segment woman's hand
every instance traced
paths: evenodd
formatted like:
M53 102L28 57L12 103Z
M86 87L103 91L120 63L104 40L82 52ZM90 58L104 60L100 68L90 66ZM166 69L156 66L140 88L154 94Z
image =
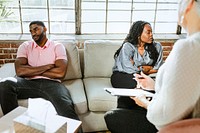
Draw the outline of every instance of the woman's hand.
M154 68L151 66L142 66L142 69L143 73L148 74L150 73L148 72Z
M140 95L142 96L133 97L129 97L134 100L136 104L146 109L147 109L148 106L150 102L145 96L146 95Z
M146 90L154 90L155 82L152 78L146 75L142 72L140 73L142 74L134 74L135 78L134 78L137 82L137 87L140 88L140 87Z

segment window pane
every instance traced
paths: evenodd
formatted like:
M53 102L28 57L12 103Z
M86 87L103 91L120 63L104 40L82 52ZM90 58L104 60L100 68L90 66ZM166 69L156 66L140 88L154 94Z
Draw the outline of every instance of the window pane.
M130 23L113 23L112 22L108 23L107 31L108 29L107 33L123 33L127 34L130 28Z
M50 7L49 7L50 12L49 17L50 15L50 27L51 33L75 33L75 11L74 0L48 0L50 1L49 3Z
M83 11L82 14L82 21L83 23L88 22L103 22L101 21L105 22L106 14L106 12L104 11ZM98 18L97 16L98 14Z
M109 2L115 1L113 2L131 2L133 0L109 0Z
M130 22L131 12L129 11L108 11L108 21L126 21Z
M48 21L48 16L47 12L48 14L47 7L47 1L45 0L20 0L21 11L22 17L21 15L22 21L23 34L24 33L29 33L29 23L32 21L41 20L39 21L44 21L46 24L47 28L48 27L48 23L45 22L49 22ZM18 8L19 10L19 7Z
M159 1L162 3L158 3L156 15L155 28L155 33L176 33L178 17L178 13L177 8L178 10L178 6L177 2L171 1L167 1L167 2L164 0Z
M2 5L6 6L6 8L0 7L0 33L21 33L20 20L19 15L19 11L16 9L14 9L13 3L8 1L9 2L7 2ZM3 15L2 11L3 12L4 9L4 15Z
M139 0L134 0L134 2L143 2L141 3L147 2L145 3L150 2L154 2L155 3L157 1L159 2L159 0Z
M11 22L13 21L9 22L10 21L7 22L3 21L5 22L0 22L0 33L21 33L20 24L19 22Z
M75 20L74 16L75 18L74 14L74 10L56 10L52 9L51 11L50 9L50 20L53 21L65 21L74 22L75 24Z
M81 7L82 5L82 10L94 9L94 10L98 9L99 10L105 10L106 9L106 5L105 1L98 2L88 1L83 1Z
M163 21L166 22L177 22L177 17L178 19L177 14L177 12L175 11L159 11L157 12L156 21L159 22Z
M51 7L62 7L74 9L74 0L49 0L49 3Z
M140 10L144 11L144 10L148 12L149 10L152 11L153 10L154 12L156 5L156 3L149 3L143 2L145 3L141 2L143 3L135 3L133 4L134 10L138 10L142 11Z
M23 22L23 29L24 33L30 33L29 30L29 23L31 22ZM46 24L45 23L45 25L46 25Z
M75 24L73 23L59 22L51 22L50 25L51 33L75 33Z
M105 23L82 23L82 32L85 33L91 33L89 34L96 33L105 33Z
M162 9L169 10L177 10L178 6L178 4L176 3L158 3L158 7L157 5L158 10Z
M106 15L106 0L97 0L99 1L93 0L83 0L82 3L82 14L81 19L82 21L81 26L81 30L82 34L93 33L105 33L105 29Z
M177 3L177 1L173 0L159 0L159 2L167 3L168 2L172 2Z
M176 33L177 23L156 23L155 26L155 33Z
M22 9L22 15L23 13L22 20L25 21L36 21L34 20L48 21L48 17L47 10L45 9Z
M22 8L36 8L41 7L45 8L47 5L47 1L45 0L20 0L20 1Z
M132 19L133 17L132 21L142 20L150 22L154 22L155 15L154 17L155 11L147 11L149 12L145 11L135 11L134 10L133 15Z
M109 1L108 5L108 9L111 10L129 10L130 11L131 10L131 6L132 6L131 2L123 3L121 2L117 3L111 2Z

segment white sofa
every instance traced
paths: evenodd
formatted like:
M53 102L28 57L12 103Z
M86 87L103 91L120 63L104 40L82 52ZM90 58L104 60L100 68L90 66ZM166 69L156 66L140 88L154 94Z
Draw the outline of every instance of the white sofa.
M69 41L67 42L61 41L64 45L67 51L69 61L67 73L62 83L68 88L71 94L73 101L75 105L75 109L78 114L80 119L82 122L82 127L84 132L90 132L107 130L107 128L104 119L104 113L109 110L116 107L117 97L112 96L103 90L104 87L111 87L110 78L114 61L113 57L115 52L120 46L122 42L118 41L100 40L89 40L84 42L84 49L78 49L76 45L76 41ZM12 77L15 76L15 71L13 63L8 63L3 65L0 69L0 78ZM23 100L19 100L19 105L27 107L27 99ZM0 109L0 116L2 116L1 107Z

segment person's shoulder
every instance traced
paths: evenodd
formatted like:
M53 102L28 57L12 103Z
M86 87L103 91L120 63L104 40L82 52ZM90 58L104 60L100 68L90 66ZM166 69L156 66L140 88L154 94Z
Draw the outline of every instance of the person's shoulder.
M27 41L22 42L19 47L30 47L35 43L31 40L27 40Z
M32 40L28 40L26 41L25 41L21 44L28 45L34 43L34 41Z
M63 46L63 43L59 41L53 40L48 40L48 41L51 45L58 46Z
M191 39L187 38L183 38L185 39L180 39L175 42L173 48L174 49L180 49L180 50L184 48L190 47L191 41Z
M189 38L183 38L185 39L180 39L175 42L172 50L175 55L176 53L176 57L181 56L179 55L184 55L186 53L192 52L194 49L190 46L192 46L192 40Z
M156 42L156 40L153 44L157 49L161 49L162 47L161 43L160 42Z
M124 42L123 46L128 48L135 49L135 47L132 43L128 42Z
M55 40L48 40L49 43L54 44L63 44L59 41Z
M195 33L193 35L185 37L187 38L180 39L177 41L176 42L174 45L175 46L183 47L187 46L191 46L191 44L198 44L199 46L200 40L200 32Z
M195 44L199 46L200 40L200 32L196 32L198 33L195 33L188 37L187 39L190 43Z
M129 42L124 42L123 45L126 46L133 45Z
M155 41L154 40L153 45L161 47L162 46L160 42Z
M197 33L196 33L183 39L178 40L174 45L174 49L175 48L179 50L183 49L189 51L189 50L193 51L195 47L196 48L199 49L200 47L199 42L200 44L200 32L199 32Z

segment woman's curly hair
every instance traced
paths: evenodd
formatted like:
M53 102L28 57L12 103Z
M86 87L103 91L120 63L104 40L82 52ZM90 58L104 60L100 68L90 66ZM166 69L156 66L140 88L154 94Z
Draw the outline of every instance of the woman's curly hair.
M143 31L145 25L148 24L150 25L151 24L145 21L137 21L133 23L129 31L129 32L124 40L124 41L119 49L115 52L114 57L115 59L118 56L122 48L124 43L128 42L137 47L138 47L139 40L138 39L141 35ZM145 50L149 53L150 57L153 61L153 64L152 65L154 66L156 62L159 55L158 51L157 51L155 46L153 45L154 41L153 40L151 44L146 43L144 46Z

